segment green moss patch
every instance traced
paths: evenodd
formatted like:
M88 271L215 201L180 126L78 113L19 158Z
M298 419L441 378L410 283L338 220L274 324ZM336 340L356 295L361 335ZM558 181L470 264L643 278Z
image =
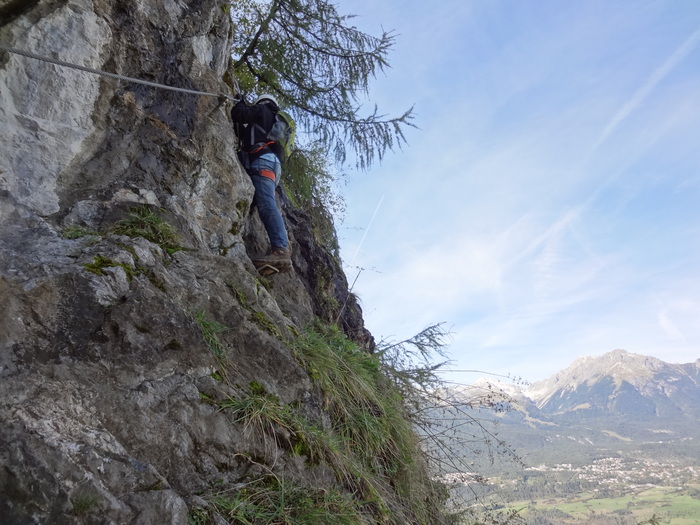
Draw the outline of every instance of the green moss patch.
M84 268L90 272L103 277L105 274L104 269L111 267L122 267L126 273L127 278L130 282L133 278L133 277L139 274L138 269L128 264L118 262L103 256L96 256L92 263L83 264Z

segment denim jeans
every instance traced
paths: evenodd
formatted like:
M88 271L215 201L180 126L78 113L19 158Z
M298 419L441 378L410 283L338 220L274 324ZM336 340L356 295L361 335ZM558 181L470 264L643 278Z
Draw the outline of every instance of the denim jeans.
M267 232L271 246L287 248L288 244L288 239L284 222L275 200L275 189L279 181L281 173L281 164L276 155L269 153L251 161L249 173L255 189L253 204L257 207L259 215ZM275 180L259 175L260 170L267 170L275 173Z

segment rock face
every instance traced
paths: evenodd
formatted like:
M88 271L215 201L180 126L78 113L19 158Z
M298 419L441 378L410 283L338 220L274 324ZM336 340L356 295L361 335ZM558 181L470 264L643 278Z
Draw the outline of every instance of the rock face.
M259 384L286 404L294 403L320 418L320 398L283 340L315 318L336 321L351 338L369 347L372 342L337 261L328 250L314 242L308 217L280 195L293 249L294 272L262 280L250 262L249 253L266 249L267 238L251 205L253 186L237 161L228 105L213 97L197 96L119 81L0 51L0 415L0 521L4 524L120 523L187 524L193 497L214 485L231 486L258 467L249 458L273 458L274 467L321 479L329 473L297 464L295 459L263 445L249 430L203 399L224 396L237 385ZM212 0L36 0L0 2L0 44L68 62L172 86L215 93L231 93L225 82L231 25L224 3ZM227 383L216 380L222 372L221 351L230 363ZM85 515L88 500L99 510ZM214 347L207 326L217 333ZM150 224L152 235L138 233Z

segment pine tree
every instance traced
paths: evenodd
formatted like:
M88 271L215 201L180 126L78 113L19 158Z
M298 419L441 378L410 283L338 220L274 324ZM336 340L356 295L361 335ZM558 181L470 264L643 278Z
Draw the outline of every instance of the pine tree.
M357 166L364 169L393 149L405 143L404 128L411 125L412 108L399 117L388 117L379 113L377 108L363 116L361 99L367 95L369 80L388 67L387 55L394 43L394 34L384 31L380 37L371 36L350 25L352 16L340 15L333 4L325 0L273 0L265 2L249 0L232 3L234 73L243 91L275 94L301 127L318 139L337 162L345 163L350 149L354 154Z

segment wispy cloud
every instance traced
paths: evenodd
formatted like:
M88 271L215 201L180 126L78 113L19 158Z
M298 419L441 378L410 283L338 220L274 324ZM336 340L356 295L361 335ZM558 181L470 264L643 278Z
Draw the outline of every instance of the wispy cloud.
M669 309L665 309L658 313L658 322L660 327L671 340L682 340L684 339L683 335L681 331L671 318L670 314Z
M663 2L567 3L555 7L526 3L517 8L506 2L471 3L448 21L443 14L466 3L450 0L441 8L413 0L415 11L399 0L380 4L362 0L372 18L390 24L400 10L399 31L402 35L381 102L399 104L417 102L417 129L402 154L387 157L375 173L354 179L347 210L358 218L345 233L343 253L367 270L352 269L370 330L377 336L409 336L431 323L444 321L454 332L453 356L466 368L532 372L533 380L567 365L574 358L620 348L685 362L696 359L700 334L696 310L678 306L700 296L697 227L699 223L697 168L700 153L694 141L700 132L699 70L692 67L700 44L700 11Z
M658 314L658 323L668 340L686 342L689 340L689 336L695 337L698 330L696 321L700 315L700 304L695 298L680 298L676 297L671 303L662 307Z
M700 27L695 32L690 35L682 45L677 48L674 52L649 78L618 111L608 123L594 147L596 149L609 138L609 137L625 119L637 109L664 78L672 71L690 54L700 41Z

